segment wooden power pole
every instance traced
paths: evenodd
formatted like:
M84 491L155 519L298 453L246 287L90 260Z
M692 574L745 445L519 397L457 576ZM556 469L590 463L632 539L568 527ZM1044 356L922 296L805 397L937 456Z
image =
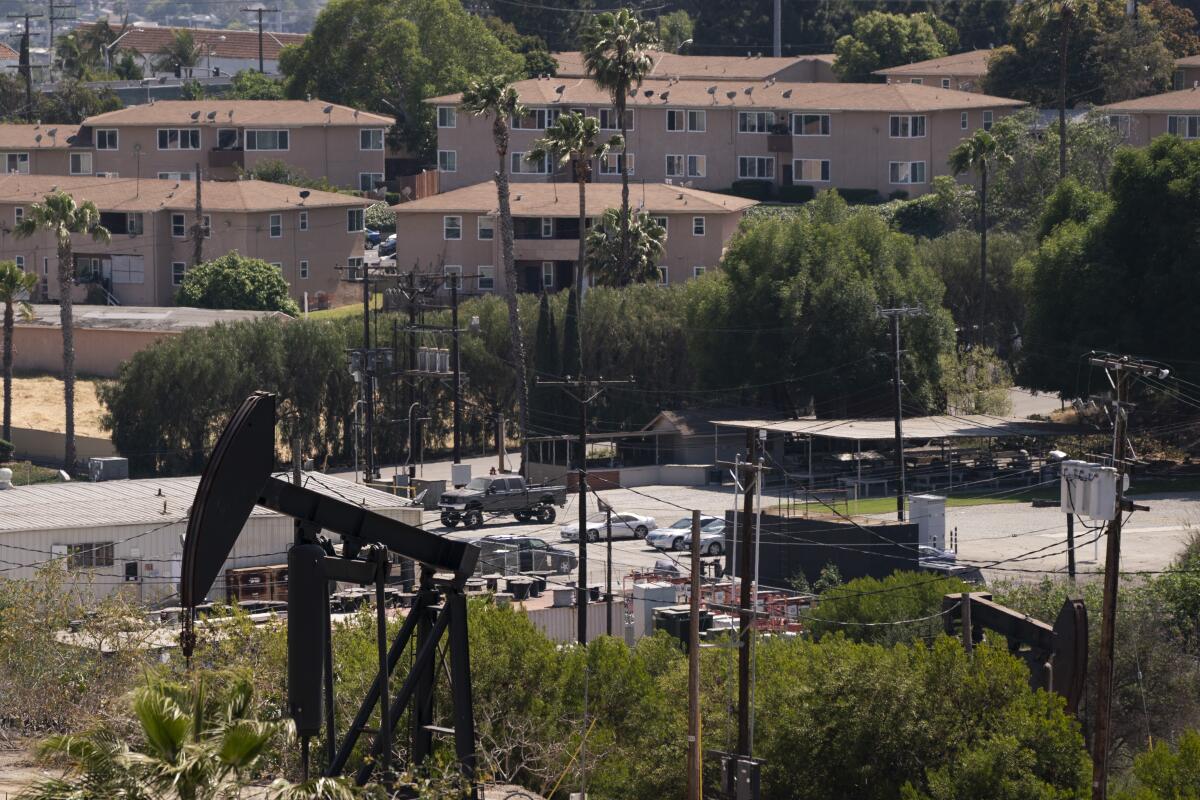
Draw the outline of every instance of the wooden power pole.
M739 610L738 655L738 736L737 753L747 758L752 757L752 746L750 730L750 682L752 629L755 609L752 609L754 495L759 490L758 481L761 474L757 468L756 457L757 438L755 429L747 429L747 456L744 465L744 490L740 552L737 565L741 572Z
M689 708L688 753L688 800L701 800L702 774L700 705L700 589L701 515L699 510L692 510L690 560L690 603L688 653L688 698Z
M894 360L893 367L895 446L897 469L897 520L905 521L905 498L906 494L902 423L902 392L901 363L900 318L906 316L914 316L924 313L920 307L905 307L877 309L878 316L890 317L891 322Z

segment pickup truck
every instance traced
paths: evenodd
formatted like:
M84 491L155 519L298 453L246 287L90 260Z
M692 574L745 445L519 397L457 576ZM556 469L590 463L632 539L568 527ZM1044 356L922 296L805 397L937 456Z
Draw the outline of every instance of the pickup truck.
M482 527L486 515L490 517L511 515L521 522L533 520L546 524L554 522L556 515L555 506L562 507L566 501L566 486L527 486L522 476L505 475L473 478L466 486L443 493L439 500L440 518L443 525L452 529L461 523L469 529Z

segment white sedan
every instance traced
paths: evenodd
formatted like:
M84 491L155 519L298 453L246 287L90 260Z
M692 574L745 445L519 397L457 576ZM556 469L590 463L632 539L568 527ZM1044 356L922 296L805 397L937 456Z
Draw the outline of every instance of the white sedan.
M642 539L658 527L654 518L642 515L612 512L612 535L613 539L624 538ZM606 513L598 512L587 517L586 532L588 542L599 542L607 536L606 521ZM561 539L569 541L577 541L579 537L579 526L578 521L562 526L560 533Z
M692 521L690 517L685 517L677 521L668 528L661 529L647 537L647 543L658 550L685 550L685 545L690 547ZM723 521L718 518L709 516L701 516L702 533L712 524Z

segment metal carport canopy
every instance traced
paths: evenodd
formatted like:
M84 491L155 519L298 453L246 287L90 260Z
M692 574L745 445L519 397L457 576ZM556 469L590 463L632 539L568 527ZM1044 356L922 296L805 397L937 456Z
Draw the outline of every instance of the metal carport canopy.
M906 417L903 421L903 433L906 440L969 438L1040 437L1086 434L1088 430L1076 426L1031 420L984 415L969 415L959 416L940 415L920 417ZM895 439L894 418L868 419L809 419L793 420L728 420L712 421L718 426L833 439L860 441Z

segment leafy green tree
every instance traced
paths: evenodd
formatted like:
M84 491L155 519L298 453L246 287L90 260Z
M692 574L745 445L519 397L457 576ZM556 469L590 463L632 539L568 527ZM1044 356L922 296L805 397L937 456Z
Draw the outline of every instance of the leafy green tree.
M13 375L13 340L16 311L25 316L32 315L32 308L27 301L38 283L36 274L23 272L13 261L0 261L0 302L3 306L3 420L0 430L0 439L11 442L12 379Z
M177 293L176 300L179 305L204 308L280 311L295 317L299 315L298 305L289 295L289 286L278 269L262 260L240 256L235 250L213 260L205 262L189 270Z
M264 159L257 162L251 170L243 174L246 179L267 181L323 191L335 192L340 190L331 184L326 176L312 178L301 168L296 167L280 159Z
M945 287L942 305L950 311L958 328L968 334L982 319L983 308L980 279L978 237L968 230L956 230L939 237L918 242L917 249L920 260L937 274ZM1033 245L1027 236L1005 232L990 233L987 257L987 307L996 346L1007 355L1015 339L1024 328L1025 295L1018 280L1017 265Z
M578 29L582 20L597 4L589 0L550 0L538 5L530 5L507 2L503 0L489 0L486 4L494 18L513 29L518 35L535 36L544 41L543 47L550 52L570 51L577 46Z
M957 38L950 27L928 14L907 15L870 11L854 21L852 33L838 39L834 48L837 58L833 68L839 79L845 82L872 82L880 80L872 72L885 68L947 55L949 49L957 46Z
M620 209L607 209L587 233L586 240L587 263L598 284L618 287L640 282L659 281L658 264L665 250L666 230L647 214L637 214L630 224Z
M1198 23L1195 15L1191 9L1177 5L1169 0L1151 0L1150 9L1161 30L1164 45L1170 54L1177 58L1193 55L1200 52L1200 36L1197 32Z
M1200 733L1195 730L1185 730L1179 737L1175 746L1161 740L1151 744L1150 748L1136 757L1132 768L1133 785L1128 789L1114 793L1114 800L1181 800L1198 796L1200 792Z
M1009 41L1009 12L1012 5L1001 0L959 0L942 5L936 9L940 19L944 21L958 33L959 39L958 45L961 50L988 49L994 47L1000 43Z
M43 94L35 100L35 113L42 122L64 125L78 125L87 117L122 108L121 100L108 88L97 90L90 88L80 81L66 80L56 85L53 92Z
M538 317L534 353L534 372L537 377L548 379L562 376L559 339L554 312L548 294L544 292L539 297ZM535 386L533 392L531 416L538 429L550 431L557 431L562 427L557 419L559 391L556 387Z
M860 578L824 589L806 625L815 639L836 635L843 635L855 641L890 644L917 641L936 636L943 632L942 599L944 595L969 590L969 586L957 578L935 578L928 573L896 571L885 579ZM902 620L915 620L912 622L898 623Z
M144 69L132 52L122 51L113 66L113 72L118 79L123 80L142 80L144 77Z
M284 87L280 81L253 70L239 70L233 77L231 83L231 90L228 96L232 99L245 100L279 100L284 99Z
M693 39L695 24L693 19L685 9L677 9L657 17L658 35L661 41L661 48L667 52L679 52L683 45Z
M206 99L207 93L203 84L198 79L189 79L183 81L180 85L180 99L193 101Z
M108 230L100 224L100 212L92 201L77 203L69 193L58 191L46 196L42 202L35 202L28 208L24 219L13 231L15 238L26 238L41 232L48 232L56 240L57 274L63 349L63 371L65 422L65 441L64 468L69 472L75 469L76 449L74 426L75 363L72 293L77 277L73 253L73 237L77 235L88 236L92 241L108 243L111 237Z
M153 63L155 71L164 72L173 72L183 77L188 77L189 71L199 64L201 49L190 30L182 28L174 31L171 40L157 52L157 58Z
M524 61L523 75L527 78L537 78L543 76L555 76L559 64L547 47L544 39L538 35L524 35L518 31L514 25L497 16L484 17L485 24L502 45L512 52L520 55Z
M583 344L581 319L579 311L579 296L573 288L569 291L564 319L564 329L562 351L560 364L563 376L572 375L578 376L582 374L583 353L582 348Z

